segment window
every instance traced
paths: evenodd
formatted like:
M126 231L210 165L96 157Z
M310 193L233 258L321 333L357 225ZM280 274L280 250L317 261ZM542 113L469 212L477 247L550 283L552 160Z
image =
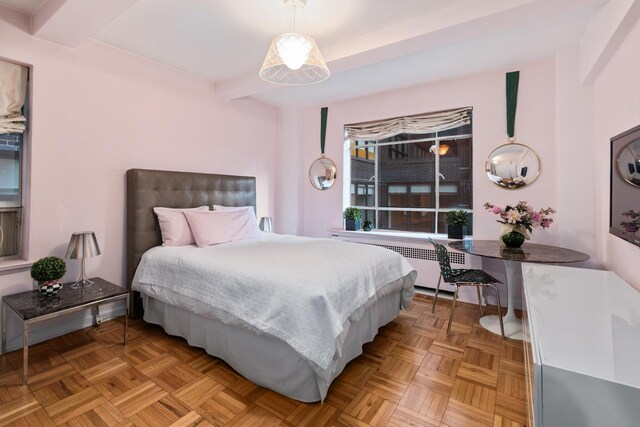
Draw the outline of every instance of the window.
M445 215L447 211L462 209L471 212L472 204L472 148L471 109L461 109L451 113L468 112L464 119L442 124L425 121L424 127L420 128L420 121L414 118L430 118L429 114L404 118L398 118L373 124L377 126L383 123L413 120L410 127L403 125L387 133L382 132L379 139L360 139L357 135L366 132L373 133L371 125L363 132L364 125L346 125L350 153L350 199L351 205L361 209L364 220L372 221L376 228L386 230L438 233L446 233ZM435 113L441 117L447 114ZM470 224L467 232L472 232Z
M0 90L4 91L0 100L0 118L4 120L0 121L0 260L15 258L22 256L23 190L22 180L24 165L24 132L27 113L27 108L24 104L26 97L28 68L3 61L0 61Z

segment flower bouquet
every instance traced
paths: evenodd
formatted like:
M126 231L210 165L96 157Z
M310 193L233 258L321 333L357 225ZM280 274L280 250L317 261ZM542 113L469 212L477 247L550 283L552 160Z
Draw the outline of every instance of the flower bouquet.
M625 230L628 233L634 234L636 232L640 229L640 211L630 210L621 214L631 219L628 221L622 221L620 224Z
M500 234L502 240L508 247L520 247L525 239L531 239L527 232L532 232L533 228L540 227L545 228L549 228L553 221L551 217L556 211L550 207L536 211L525 201L520 201L516 204L508 204L503 208L494 205L489 203L484 203L484 208L489 211L500 216L498 222L503 224L502 230Z

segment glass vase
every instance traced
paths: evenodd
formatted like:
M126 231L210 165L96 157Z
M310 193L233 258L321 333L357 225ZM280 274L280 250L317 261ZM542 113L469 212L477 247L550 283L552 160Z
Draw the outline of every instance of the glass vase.
M523 234L513 231L501 235L502 242L509 248L520 248L525 241L525 237Z

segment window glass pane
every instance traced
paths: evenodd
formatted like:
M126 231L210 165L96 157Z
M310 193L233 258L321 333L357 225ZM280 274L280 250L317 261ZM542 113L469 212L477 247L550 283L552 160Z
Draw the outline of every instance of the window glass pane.
M382 210L379 211L377 228L386 230L407 231L435 233L435 212L397 211L390 211Z
M410 141L417 140L432 139L436 137L436 133L426 133L422 134L401 134L378 141L379 143L392 142Z
M21 173L20 148L22 137L20 134L0 134L0 207L20 207L21 203L20 178Z
M351 206L375 206L375 184L372 182L352 182L351 187L350 198L351 202Z
M372 210L368 209L366 210L361 210L362 214L362 224L364 224L364 221L371 221L374 229L377 228L376 222L377 223L376 219L375 210Z
M356 158L373 161L375 160L375 146L373 142L367 141L352 141L350 147L351 158Z
M375 206L375 184L368 184L367 188L366 199L366 206Z
M408 207L408 202L407 185L388 185L388 202L385 206L394 207Z
M418 194L427 193L431 192L431 186L429 185L411 185L411 193Z
M448 184L440 183L440 193L450 194L454 194L458 192L458 188L457 184Z
M359 206L365 206L366 204L366 184L358 184L357 186L356 201L356 205Z
M368 160L373 161L375 160L375 146L371 143L368 142L367 145L365 158Z
M397 185L389 185L388 192L391 194L406 194L407 190L407 187L404 185L401 186Z
M355 206L356 205L356 201L355 188L356 188L355 184L352 183L350 187L350 204L351 206Z
M445 143L449 148L446 154L440 156L440 187L439 204L440 208L448 208L471 209L472 205L472 184L471 163L472 159L471 142L469 138L442 141L441 148Z
M2 227L3 233L3 238L2 243L0 246L0 257L8 257L15 256L20 254L20 238L21 208L0 208L0 227Z
M411 185L411 192L409 202L409 207L416 208L429 208L432 203L433 198L432 194L432 185L417 185L413 184L415 185Z
M447 130L441 131L438 134L439 137L457 135L470 135L471 133L471 124L460 126L459 127Z
M375 206L375 154L374 147L364 141L356 141L351 144L351 206Z
M435 187L435 155L428 150L432 143L413 143L384 146L379 152L378 165L379 200L381 207L435 208L435 198L432 191L421 191ZM414 186L417 191L410 190Z

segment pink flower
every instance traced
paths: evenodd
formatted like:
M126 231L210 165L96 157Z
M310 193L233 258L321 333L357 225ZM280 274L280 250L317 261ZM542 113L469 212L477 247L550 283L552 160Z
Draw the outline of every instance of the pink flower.
M523 226L526 230L531 231L535 227L549 228L554 220L549 216L556 211L549 207L536 211L525 201L520 201L517 203L509 203L503 207L499 207L487 202L483 205L486 210L501 217L496 221L503 224L510 224Z

